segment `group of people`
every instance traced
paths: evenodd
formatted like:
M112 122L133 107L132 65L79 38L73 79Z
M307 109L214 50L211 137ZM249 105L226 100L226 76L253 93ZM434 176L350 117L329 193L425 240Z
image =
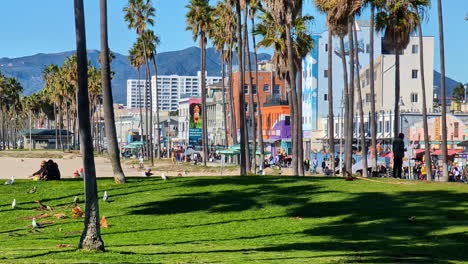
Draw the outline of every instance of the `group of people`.
M52 160L45 161L45 160L41 162L40 169L32 174L33 181L34 180L60 180L61 175L57 163L56 163Z

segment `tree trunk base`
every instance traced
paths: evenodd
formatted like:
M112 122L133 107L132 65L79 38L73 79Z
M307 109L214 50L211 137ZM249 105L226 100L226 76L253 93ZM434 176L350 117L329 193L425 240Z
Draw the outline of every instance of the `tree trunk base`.
M95 233L95 232L90 231L86 232L85 230L86 234L84 232L84 237L80 243L79 248L85 250L90 251L105 252L104 243L100 236Z

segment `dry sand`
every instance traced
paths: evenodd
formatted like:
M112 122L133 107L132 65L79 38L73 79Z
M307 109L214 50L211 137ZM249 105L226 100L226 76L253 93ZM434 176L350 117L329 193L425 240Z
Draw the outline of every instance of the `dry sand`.
M0 179L10 179L12 175L17 179L26 179L39 169L42 160L47 160L50 158L27 158L5 157L0 157ZM171 166L167 166L169 162L156 162L153 172L157 176L164 172L168 176L176 176L180 173L183 176L217 176L221 175L220 171L214 172L194 171L184 170L184 165L175 166L171 170ZM58 164L62 178L73 178L73 172L83 167L81 158L74 155L58 159L52 159ZM97 177L113 177L112 167L110 162L107 158L101 157L96 157L95 160ZM142 176L142 171L138 170L137 166L127 165L123 163L122 165L125 175L128 177ZM239 172L235 170L231 171L224 171L222 175L239 175Z

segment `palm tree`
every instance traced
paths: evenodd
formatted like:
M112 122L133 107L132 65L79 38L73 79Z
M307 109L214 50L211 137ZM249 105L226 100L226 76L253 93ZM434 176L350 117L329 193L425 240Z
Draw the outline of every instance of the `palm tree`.
M356 75L357 80L356 81L358 97L359 112L360 120L360 127L359 127L361 143L361 153L363 161L363 168L362 172L364 177L368 177L367 148L365 132L364 119L363 103L362 94L362 90L360 76L359 72L360 68L359 55L359 42L357 36L357 32L355 24L353 22L353 27L351 32L354 34L355 47L354 51L355 51Z
M159 100L158 79L156 57L156 48L160 41L158 37L154 33L154 31L150 30L146 30L143 35L138 41L142 42L144 41L147 48L147 55L148 59L152 61L153 63L155 79L155 85L156 119L156 131L157 147L156 151L157 159L161 159L160 149L161 151L160 144L161 133L160 128L160 119ZM152 120L150 122L152 125ZM152 163L153 167L155 165Z
M294 56L292 30L294 22L302 9L302 0L265 0L265 4L269 9L274 20L279 25L284 25L286 54L287 60L287 65L290 90L291 91L290 96L292 102L290 103L291 109L292 128L293 158L292 164L294 172L294 175L299 175L299 166L302 166L302 161L298 161L300 149L299 145L303 146L300 137L303 131L299 131L300 126L298 126L299 122L302 122L302 116L300 116L300 111L297 111L299 104L298 99L300 99L297 94L296 80L297 68L295 62Z
M138 104L140 115L140 121L139 125L141 130L141 133L142 137L144 133L143 122L143 114L142 109L143 105L141 103L142 98L140 80L141 82L140 74L140 70L145 60L144 55L140 46L139 42L137 40L137 42L133 44L132 48L129 50L129 54L128 59L129 60L131 65L136 69L137 69L138 75L138 81L137 85L138 89Z
M258 139L260 151L260 156L261 168L263 171L263 163L265 159L264 149L263 134L262 127L263 129L262 115L261 108L263 107L261 101L260 101L258 81L258 53L257 49L256 36L252 32L252 38L254 50L255 76L256 83L255 84L257 88L257 100L258 108L257 106L258 120L258 130L260 131L258 134ZM250 12L249 12L252 28L255 29L255 17L257 12L261 7L261 2L258 0L250 0ZM253 154L256 155L256 153Z
M441 109L442 107L441 113L442 125L441 123L442 129L442 142L441 146L442 152L443 170L442 181L449 181L447 162L447 131L446 94L445 71L445 55L444 36L443 15L442 0L437 0L438 8L438 13L439 35L439 44L441 75Z
M210 33L210 37L213 41L216 50L220 52L222 80L222 86L223 104L224 128L224 139L225 145L227 145L228 139L227 112L226 105L226 85L225 87L226 63L227 59L226 52L226 46L229 38L225 32L227 22L228 24L230 8L225 2L218 2L214 10L214 21L213 27Z
M97 191L96 174L91 134L89 111L89 105L87 85L87 61L86 40L84 14L83 0L74 0L76 37L77 55L78 97L78 106L79 124L81 140L81 148L85 173L85 193L86 199L84 229L80 241L79 248L96 251L104 251L104 244L101 237L99 219L99 209L97 195Z
M148 25L154 25L154 20L153 20L155 9L153 8L150 0L129 0L128 4L123 10L125 14L124 20L128 22L128 28L135 29L137 34L142 38L145 31ZM151 84L149 77L150 74L148 53L145 41L143 41L143 52L145 56L146 75L147 79L145 83L145 88L147 84L149 88L145 90L145 97L149 95L150 108L152 108L152 99ZM152 135L152 129L149 131L148 126L147 128L147 133L149 132L150 139L149 144L147 144L147 152L150 151L149 155L151 160L152 164L154 164L154 151L152 151L153 142ZM152 128L152 109L149 114L151 126ZM145 106L148 113L148 106L147 107L148 100L145 100ZM146 118L149 118L147 113ZM147 127L149 122L146 122Z
M239 107L238 111L240 124L239 123L240 129L240 172L241 176L245 176L247 173L247 166L246 145L248 147L248 136L246 133L247 131L245 125L245 105L244 88L243 90L244 82L244 56L243 41L241 21L241 5L240 0L228 0L231 5L235 6L236 20L237 24L236 28L237 32L237 53L239 69L239 89L238 93L239 97Z
M342 60L344 88L343 89L345 109L346 109L345 126L345 167L342 171L343 175L345 175L347 171L351 171L352 161L352 152L353 126L354 112L353 107L354 99L352 95L355 92L348 86L348 77L346 56L344 42L344 38L349 30L350 19L357 13L358 13L363 3L361 1L353 0L340 0L336 1L320 0L314 0L316 6L323 12L327 12L327 26L329 29L329 33L340 38L340 56ZM352 61L352 51L350 47L350 61ZM355 72L350 71L351 75ZM350 41L350 46L353 44ZM350 84L354 84L351 81Z
M117 138L115 123L115 116L114 111L111 84L111 79L109 55L107 21L107 0L100 0L100 9L101 31L101 73L103 97L104 117L106 129L105 128L107 141L109 157L113 168L114 179L116 183L125 183L125 176L122 169L120 161L120 155Z
M294 101L291 95L292 93L289 75L287 53L285 49L286 45L286 33L284 27L276 22L268 11L264 10L264 14L260 16L262 22L255 27L254 34L263 36L263 39L259 42L257 46L266 47L274 47L275 53L272 60L276 66L276 70L280 78L286 80L286 83L291 92L288 92L291 111L291 113L295 113L296 106L290 102ZM297 17L293 23L293 41L294 63L296 68L301 70L302 59L309 53L313 46L313 41L307 30L309 22L313 20L313 17L309 16L302 17ZM296 168L298 173L295 175L301 175L299 167L302 167L302 162L297 162ZM297 140L297 133L292 144L298 145L302 144L302 140ZM296 160L300 160L299 158L302 150L296 155ZM300 126L296 126L293 131L301 130ZM301 122L303 117L299 117L297 122Z
M395 55L395 90L394 123L394 137L397 137L400 131L399 122L400 87L400 53L408 46L410 39L410 34L416 30L419 19L417 13L411 10L412 6L418 7L427 5L429 1L421 1L405 0L389 0L381 11L377 15L376 28L379 32L385 30L383 42L385 48L394 51Z
M201 51L201 82L202 104L202 115L205 119L203 122L203 150L204 154L203 161L205 167L208 156L208 144L207 125L206 118L207 114L206 105L206 48L208 33L211 27L212 21L212 14L213 10L209 4L209 0L191 0L189 5L187 5L188 11L186 15L187 30L191 30L194 41L199 40L199 43Z
M374 65L374 46L375 18L375 13L376 3L379 1L373 0L369 0L371 12L370 17L370 36L369 61L370 81L371 113L371 146L373 155L372 164L372 172L374 173L378 171L377 166L378 162L377 143L376 136L377 138L377 127L376 114L375 89L374 70L375 72Z

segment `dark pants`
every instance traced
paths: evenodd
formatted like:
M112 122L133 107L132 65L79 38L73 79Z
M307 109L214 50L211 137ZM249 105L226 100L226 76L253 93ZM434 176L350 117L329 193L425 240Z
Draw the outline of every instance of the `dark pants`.
M401 178L402 172L403 158L401 157L394 157L394 161L393 176L395 178Z

